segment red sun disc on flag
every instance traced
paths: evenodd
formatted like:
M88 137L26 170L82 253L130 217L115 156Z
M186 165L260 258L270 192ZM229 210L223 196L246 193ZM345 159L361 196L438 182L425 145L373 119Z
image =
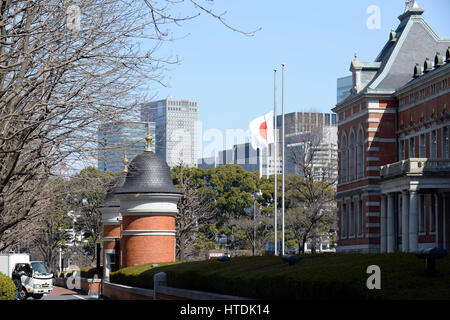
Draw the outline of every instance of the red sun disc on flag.
M264 122L262 122L259 128L259 130L260 134L263 139L267 140L267 124L264 120Z

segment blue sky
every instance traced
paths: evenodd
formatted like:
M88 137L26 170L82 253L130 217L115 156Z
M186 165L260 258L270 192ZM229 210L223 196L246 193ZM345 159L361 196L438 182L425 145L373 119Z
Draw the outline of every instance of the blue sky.
M203 125L203 132L212 128L221 130L242 128L246 130L251 120L270 111L273 107L273 69L278 68L278 109L281 114L281 63L286 64L285 83L285 113L296 111L310 111L329 112L336 102L336 78L349 75L349 65L356 51L361 61L373 61L389 37L390 30L396 28L399 22L397 18L405 9L405 0L325 0L321 1L291 0L216 0L211 8L220 13L226 11L226 21L235 27L244 30L262 29L250 37L232 31L205 14L193 20L171 28L175 37L188 36L173 42L168 42L159 53L177 55L183 60L179 65L171 66L166 75L169 88L158 87L156 93L158 100L170 96L180 99L194 99L199 101L199 118ZM449 0L418 0L419 5L425 10L424 17L440 37L450 37ZM372 13L367 13L367 9L374 5L380 8L380 28L369 29L366 24Z

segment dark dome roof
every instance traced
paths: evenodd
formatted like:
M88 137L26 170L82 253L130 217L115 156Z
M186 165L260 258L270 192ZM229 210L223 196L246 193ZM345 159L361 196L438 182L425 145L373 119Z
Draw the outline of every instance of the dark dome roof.
M131 193L173 193L180 194L180 192L174 187L170 173L170 170L166 162L163 158L151 151L147 151L135 157L128 167L128 173L124 185L115 192L116 194Z
M105 200L100 207L119 207L120 205L119 201L115 196L115 191L121 187L122 187L124 183L126 178L126 172L122 172L109 184L107 194Z

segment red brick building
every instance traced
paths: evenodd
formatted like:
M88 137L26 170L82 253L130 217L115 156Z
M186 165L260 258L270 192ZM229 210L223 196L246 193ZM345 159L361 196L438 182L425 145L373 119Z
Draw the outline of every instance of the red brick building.
M338 252L379 252L414 251L423 247L441 247L450 250L450 157L449 142L450 120L450 95L448 84L450 73L450 39L440 38L422 17L424 11L415 3L399 17L400 23L397 29L391 31L388 41L374 62L361 62L355 57L351 64L353 87L350 95L332 110L338 114L339 182L337 189L338 217Z
M149 134L146 138L148 145L146 151L136 156L127 168L127 160L124 159L125 168L124 172L115 182L107 196L105 202L101 208L104 231L104 278L108 279L110 272L120 268L146 263L175 262L176 244L175 218L178 211L177 204L182 195L173 184L168 165L164 159L152 151L151 146L152 138Z

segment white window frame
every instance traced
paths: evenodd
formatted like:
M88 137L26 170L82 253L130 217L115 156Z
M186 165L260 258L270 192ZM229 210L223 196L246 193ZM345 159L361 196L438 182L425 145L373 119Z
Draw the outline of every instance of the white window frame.
M419 137L419 158L425 158L427 157L426 152L426 134L420 134Z
M346 203L343 203L341 207L341 239L347 239L348 232L347 227L347 212L348 212Z
M415 143L415 137L411 137L410 139L409 137L409 158L415 158L416 156L415 150L416 152Z
M357 144L357 177L358 179L364 177L364 161L365 157L364 146L364 136L362 128L361 127L358 133Z
M400 156L400 160L406 160L405 157L406 157L405 148L405 140L401 140L400 143L399 149L400 148L399 152Z
M357 232L358 238L363 238L364 236L364 208L363 210L364 203L362 199L359 199L358 204L358 228Z
M450 141L449 134L449 127L443 127L442 130L442 153L441 151L442 158L447 159L450 157L449 144L450 146L449 139Z
M344 183L348 181L348 140L346 135L344 135L341 141L341 183Z
M437 130L432 130L430 133L430 158L437 158L437 150L438 152L437 143Z
M355 206L355 202L353 199L350 203L349 218L349 234L348 238L355 238L356 234L356 224Z
M351 132L350 134L348 147L349 151L349 181L351 181L355 180L356 176L356 151L355 153L356 145L356 140L354 132Z

